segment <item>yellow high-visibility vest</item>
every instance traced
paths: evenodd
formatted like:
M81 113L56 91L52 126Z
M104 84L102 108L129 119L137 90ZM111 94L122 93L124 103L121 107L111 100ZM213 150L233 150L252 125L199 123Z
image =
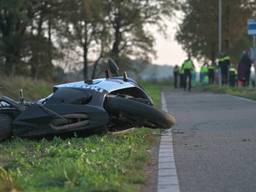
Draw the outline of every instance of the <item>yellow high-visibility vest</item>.
M182 69L185 70L187 69L192 70L194 69L194 65L191 59L189 59L185 61L182 66Z

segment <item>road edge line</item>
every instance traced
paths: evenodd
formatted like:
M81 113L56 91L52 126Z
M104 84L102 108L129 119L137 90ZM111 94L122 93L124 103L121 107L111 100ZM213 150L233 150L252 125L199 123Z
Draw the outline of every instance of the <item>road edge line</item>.
M173 137L171 129L162 132L161 135L159 150L158 155L158 174L157 191L160 192L180 192L179 182L178 179L175 160L174 158L173 141ZM161 92L161 94L162 110L168 112L167 104L165 96L163 92Z

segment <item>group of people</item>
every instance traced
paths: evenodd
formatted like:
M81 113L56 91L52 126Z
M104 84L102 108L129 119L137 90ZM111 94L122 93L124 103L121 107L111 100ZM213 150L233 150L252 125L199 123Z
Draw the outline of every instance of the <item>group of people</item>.
M223 53L219 57L217 63L207 64L206 62L200 69L200 82L203 84L214 84L218 78L222 85L228 85L232 87L239 86L248 86L250 81L251 68L253 61L251 60L249 51L244 51L240 60L237 66L231 63L231 57ZM185 90L191 91L192 83L192 74L195 73L195 67L191 58L189 54L188 59L186 59L180 68L177 64L174 68L174 87L177 88L179 87ZM220 73L215 73L218 71Z
M232 87L236 86L237 82L237 78L238 72L235 66L232 64L229 56L222 53L218 59L217 66L214 62L210 65L207 64L207 63L202 66L200 70L200 82L204 84L214 84L217 78L219 78L221 82L222 85L228 85ZM220 76L216 77L217 73L216 72L218 69L220 73Z
M243 51L242 57L241 58L237 66L231 63L231 60L229 56L224 54L221 54L218 60L218 65L220 69L221 75L221 81L222 85L228 85L232 87L239 86L249 86L250 80L251 71L251 67L253 62L250 56L250 52L248 51Z

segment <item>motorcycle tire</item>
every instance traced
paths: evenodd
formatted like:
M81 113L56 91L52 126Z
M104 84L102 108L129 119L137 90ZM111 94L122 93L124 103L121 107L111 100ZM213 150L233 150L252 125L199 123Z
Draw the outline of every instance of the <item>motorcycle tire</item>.
M117 96L111 96L107 98L106 97L106 101L105 106L108 112L116 114L122 114L128 117L129 118L135 119L139 122L143 122L144 126L150 127L153 128L160 128L167 129L172 127L176 122L175 117L168 113L160 110L150 105L137 101L134 99L129 99Z
M12 128L11 130L12 119L9 115L5 114L0 114L0 141L7 139L11 136Z

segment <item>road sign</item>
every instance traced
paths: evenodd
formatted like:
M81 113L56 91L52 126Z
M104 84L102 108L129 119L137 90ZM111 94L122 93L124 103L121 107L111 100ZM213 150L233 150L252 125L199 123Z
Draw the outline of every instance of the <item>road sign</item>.
M252 19L248 19L248 34L250 35L254 35L255 37L256 33L256 20Z

